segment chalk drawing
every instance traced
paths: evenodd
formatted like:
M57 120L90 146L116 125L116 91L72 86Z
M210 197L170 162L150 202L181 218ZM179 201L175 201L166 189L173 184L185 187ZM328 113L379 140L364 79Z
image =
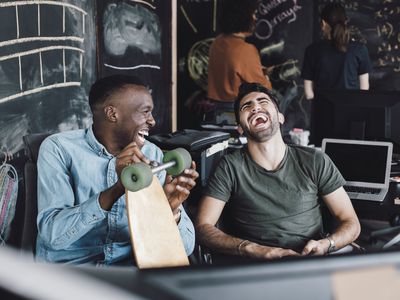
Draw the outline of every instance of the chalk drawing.
M67 7L74 9L80 12L84 15L88 14L84 11L84 10L77 6L72 4L58 1L54 1L36 0L32 0L28 1L22 1L4 2L0 3L0 8L4 7L21 6L25 5L44 4L60 6Z
M145 1L141 0L130 0L130 1L144 4L152 8L152 9L156 9L156 7L149 3Z
M84 43L84 39L80 37L74 36L70 36L50 37L43 37L39 36L37 37L19 38L0 42L0 47L3 47L18 44L33 42L42 41L58 41L56 42L65 41L71 41L80 43Z
M161 54L161 28L158 16L153 12L138 4L116 3L112 3L105 8L103 16L103 32L105 49L108 55L115 56L123 56L126 52L128 47L136 49L146 54Z
M197 33L198 31L189 17L183 6L181 4L180 9L186 20L192 29L194 33Z
M187 61L189 74L192 79L196 82L196 84L206 91L207 89L208 63L209 59L208 55L210 47L214 39L215 38L210 38L202 40L195 43L191 48L188 54Z
M26 114L8 114L0 119L0 126L2 129L0 132L0 140L2 145L7 145L8 150L11 152L15 152L15 150L23 148L23 141L21 137L29 133L29 122L28 118Z
M54 46L43 47L24 51L16 52L8 55L0 56L0 62L6 61L14 58L18 58L19 86L21 92L13 95L9 95L0 99L0 103L31 94L54 88L63 87L59 83L53 84L43 87L44 82L43 77L43 61L42 52L62 50L63 83L67 86L76 86L77 82L67 82L67 75L65 50L70 50L80 52L80 78L82 78L82 54L84 50L78 47L59 45ZM87 13L82 9L77 6L68 3L56 1L15 1L11 2L4 2L0 3L0 8L15 6L16 38L0 42L0 47L22 44L27 44L38 41L56 41L54 42L71 41L83 44L84 42L84 38L77 36L41 36L41 22L40 5L44 4L51 5L62 6L63 11L62 16L63 34L65 34L66 16L65 8L67 7L75 10L81 13L83 18ZM23 72L21 62L21 57L38 54L39 54L39 62L40 82L41 86L32 89L28 91L23 91ZM37 15L38 19L37 24L37 32L38 36L34 37L28 37L20 38L20 24L18 8L25 5L37 5ZM84 31L84 23L82 24Z
M104 66L114 69L121 70L133 70L135 69L146 68L161 69L160 66L153 65L149 65L143 64L135 66L128 67L124 67L116 66L105 63L104 62Z
M43 91L52 89L57 88L68 87L75 86L79 86L82 84L79 82L66 82L64 83L58 83L37 88L29 90L16 94L6 97L0 99L0 103L6 102L20 97L30 95L36 93L42 92Z

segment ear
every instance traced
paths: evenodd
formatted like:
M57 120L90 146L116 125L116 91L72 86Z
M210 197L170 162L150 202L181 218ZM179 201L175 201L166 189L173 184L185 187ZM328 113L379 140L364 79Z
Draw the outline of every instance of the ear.
M117 121L117 111L115 107L111 105L107 105L109 106L104 107L104 113L107 120L114 123Z
M285 118L283 114L279 112L278 115L278 120L281 125L285 122Z
M330 36L331 27L330 26L325 20L322 20L321 23L321 29L323 34L325 38L329 38Z
M244 132L241 126L242 125L238 125L237 129L236 129L239 134L242 135L243 135Z

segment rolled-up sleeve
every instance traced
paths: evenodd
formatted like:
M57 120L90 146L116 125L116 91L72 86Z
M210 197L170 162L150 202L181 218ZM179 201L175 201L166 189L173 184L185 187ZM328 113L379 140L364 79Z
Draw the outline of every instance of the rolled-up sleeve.
M191 220L184 209L182 205L181 207L181 217L179 222L178 227L185 249L186 253L188 256L193 252L195 244L195 233L194 226Z

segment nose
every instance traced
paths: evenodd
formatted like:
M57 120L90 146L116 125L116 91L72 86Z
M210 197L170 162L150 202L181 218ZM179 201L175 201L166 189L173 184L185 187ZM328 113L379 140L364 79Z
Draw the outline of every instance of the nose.
M152 127L154 127L156 123L156 122L152 114L150 114L147 120L147 124L148 124Z
M260 111L261 107L261 105L257 102L255 102L252 106L251 110L252 112L256 112Z

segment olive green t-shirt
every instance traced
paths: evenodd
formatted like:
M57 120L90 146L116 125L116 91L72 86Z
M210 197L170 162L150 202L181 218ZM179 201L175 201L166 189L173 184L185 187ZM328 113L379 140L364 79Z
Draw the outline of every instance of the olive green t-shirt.
M345 180L327 155L318 150L312 148L296 146L288 146L284 158L279 168L269 172L253 161L245 147L223 157L212 176L210 177L204 194L226 202L234 236L246 239L265 245L293 249L300 252L309 240L321 238L322 228L322 221L319 200L319 196L327 195L344 185Z

